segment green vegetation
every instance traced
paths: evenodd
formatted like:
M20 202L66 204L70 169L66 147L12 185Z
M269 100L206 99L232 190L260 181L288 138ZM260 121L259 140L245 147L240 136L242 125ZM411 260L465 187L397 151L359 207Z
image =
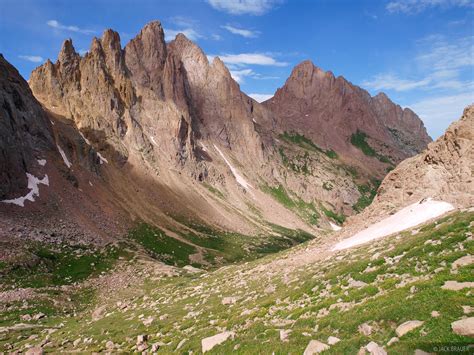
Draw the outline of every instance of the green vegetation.
M358 185L358 189L361 195L356 203L352 206L355 211L359 213L364 209L371 204L375 196L376 196L377 190L380 185L381 181L376 179L373 179L370 184Z
M294 194L292 198L281 184L276 187L271 187L265 184L261 186L262 191L269 194L277 201L288 209L293 211L305 221L311 225L318 225L318 219L320 218L320 214L312 202L307 203L295 195Z
M346 217L342 214L338 214L333 211L329 209L327 209L323 206L321 206L321 208L324 213L327 217L332 219L340 224L343 224L345 220Z
M207 183L203 183L204 186L212 193L218 197L222 199L225 199L225 197L223 193L218 189Z
M300 230L293 230L272 224L268 225L277 235L262 234L253 236L232 232L228 232L216 229L202 222L187 221L182 218L176 218L182 223L194 231L174 231L181 236L192 243L205 249L205 258L211 265L235 263L241 261L248 261L256 259L270 253L278 252L313 238L315 238L310 234Z
M75 317L54 313L51 303L35 304L28 302L31 309L21 310L21 303L1 312L2 326L17 323L21 314L42 311L49 315L41 324L52 328L62 323L58 330L49 334L50 352L93 352L106 351L106 341L116 344L115 352L136 352L136 335L145 334L149 336L149 346L161 341L160 352L173 354L181 342L180 353L200 353L202 339L216 334L225 329L235 332L235 336L212 349L209 354L302 353L311 339L327 343L328 336L335 336L341 340L330 347L328 354L355 354L372 340L392 354L413 354L416 348L430 353L437 352L434 347L443 344L467 345L473 343L471 338L455 334L450 323L466 316L462 306L474 306L469 289L454 291L441 288L446 281L471 282L474 265L461 266L453 274L451 264L460 258L474 253L473 229L474 213L458 212L418 229L417 234L409 231L350 250L316 258L292 268L291 264L300 260L300 254L288 251L251 262L218 269L201 276L187 275L160 279L150 277L126 290L119 290L104 301L108 311L101 320L91 321L90 315L95 306L84 313L77 312ZM21 350L26 343L36 345L44 341L46 335L43 328L5 332L0 339L0 349L5 349L5 343L13 344L13 350ZM423 325L400 337L398 342L387 345L399 325L410 320L424 321ZM373 328L370 336L362 335L358 328L365 323ZM287 341L281 341L279 329L290 330ZM237 300L232 304L223 304L224 297L233 297ZM73 341L80 338L92 340L74 345ZM359 286L349 286L353 280L365 282ZM154 320L146 326L142 322L150 316ZM288 233L280 227L274 228L283 234ZM433 318L432 311L439 312L439 316ZM308 251L313 255L321 248ZM35 333L38 338L28 338ZM304 245L299 252L310 246Z
M285 154L284 149L280 146L279 151L283 164L288 167L292 170L297 173L302 173L306 175L310 173L308 166L309 159L309 155L307 151L302 155L298 155L291 159Z
M23 256L16 261L5 265L0 271L0 277L3 283L15 287L31 287L36 288L52 286L66 285L83 281L89 277L98 275L111 269L120 256L127 257L128 253L124 250L122 246L116 247L109 247L100 251L96 250L91 247L79 246L40 245L39 243L34 243L29 246L27 254Z
M358 130L357 131L357 132L352 134L351 137L351 144L355 146L361 150L364 154L368 156L375 157L380 161L384 163L391 164L393 164L389 158L376 152L368 143L366 140L368 136L365 132Z
M280 139L281 139L289 143L295 144L305 149L306 149L318 152L323 153L332 159L337 159L338 157L337 153L332 150L324 150L318 146L308 138L295 132L285 132L279 135Z
M171 237L167 236L165 232L158 228L145 223L139 223L129 234L130 238L139 243L148 253L152 257L165 263L170 265L183 266L190 264L189 256L197 252L196 248L193 246Z

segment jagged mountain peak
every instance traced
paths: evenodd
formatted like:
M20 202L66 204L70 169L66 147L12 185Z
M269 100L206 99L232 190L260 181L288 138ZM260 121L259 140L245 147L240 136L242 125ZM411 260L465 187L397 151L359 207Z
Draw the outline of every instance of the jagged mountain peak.
M69 38L64 41L58 56L58 61L61 63L66 63L70 62L74 60L79 56L75 49L71 38Z

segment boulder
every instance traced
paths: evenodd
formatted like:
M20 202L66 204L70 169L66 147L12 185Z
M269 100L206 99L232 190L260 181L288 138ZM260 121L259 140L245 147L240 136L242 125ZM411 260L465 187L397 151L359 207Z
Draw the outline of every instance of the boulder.
M452 266L452 269L457 269L457 268L470 265L474 263L474 256L472 255L467 255L460 258L453 262Z
M412 320L403 323L396 328L396 333L398 337L401 337L407 333L423 325L424 321Z
M461 319L456 321L451 324L451 327L454 333L465 336L474 337L474 317L468 317L470 318Z
M450 281L446 281L442 287L442 289L449 290L457 291L461 290L465 288L474 288L474 282L464 282Z
M203 354L204 353L211 350L212 349L217 345L221 344L230 338L234 339L235 333L231 331L226 331L221 333L220 333L210 337L205 338L201 340L202 350Z
M364 348L366 348L370 355L387 355L387 352L380 346L376 343L372 341Z
M330 348L328 345L316 340L311 340L308 344L303 354L304 355L310 355L317 354L329 349Z

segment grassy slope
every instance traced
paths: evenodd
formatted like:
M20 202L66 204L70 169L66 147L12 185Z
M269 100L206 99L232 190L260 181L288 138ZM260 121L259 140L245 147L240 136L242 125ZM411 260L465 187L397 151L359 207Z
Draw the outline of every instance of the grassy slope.
M288 257L294 251L287 251L248 263L229 266L203 275L182 276L160 280L146 279L142 286L133 288L136 297L125 298L122 292L110 296L109 315L98 321L91 322L90 311L72 319L53 314L41 322L47 325L56 325L63 322L64 327L52 334L50 338L57 348L73 350L72 341L82 337L92 337L92 343L76 347L89 352L104 349L106 340L113 340L123 350L132 351L137 334L150 334L150 344L159 341L165 344L160 351L172 354L182 339L187 339L177 353L200 352L200 339L216 334L225 329L236 331L236 337L213 349L214 353L229 353L238 345L237 353L301 353L312 338L326 343L328 336L336 336L342 340L330 348L329 353L356 353L360 347L372 340L383 346L394 335L396 326L408 320L423 320L424 325L402 337L399 341L386 349L392 353L412 353L415 348L431 351L435 342L469 342L468 338L455 335L450 328L450 323L464 316L461 306L474 304L467 291L448 291L440 288L446 280L472 281L473 266L462 267L456 274L451 273L451 263L462 256L474 253L473 229L474 213L463 212L451 215L435 223L426 226L415 234L407 232L358 249L338 253L327 258L291 271L271 268L271 261ZM36 342L16 338L21 332L10 332L0 337L0 351L5 342L16 342L16 346ZM375 328L371 336L361 335L357 329L364 322L371 324ZM366 282L367 286L360 288L347 288L349 278ZM278 329L292 329L287 342L280 342ZM235 304L223 305L221 301L223 296L235 296L239 298ZM114 305L117 300L128 302L129 307L123 310ZM155 318L151 325L145 326L140 320L149 316ZM330 306L335 304L349 306L344 312ZM440 316L435 318L431 316L431 311L438 311ZM28 336L32 331L25 331L23 335ZM45 337L42 333L37 341Z

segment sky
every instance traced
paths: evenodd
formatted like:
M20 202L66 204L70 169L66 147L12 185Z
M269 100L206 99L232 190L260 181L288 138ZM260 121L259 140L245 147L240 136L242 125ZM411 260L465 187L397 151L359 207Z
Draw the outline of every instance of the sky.
M279 87L283 86L293 67L303 60L310 59L316 66L342 76L367 90L373 95L383 91L396 103L414 110L423 120L431 137L436 138L442 134L450 123L460 117L465 106L474 102L474 0L137 0L133 1L113 0L0 0L0 51L20 72L27 79L33 69L49 58L54 62L64 39L72 38L76 51L83 54L87 51L94 36L100 37L104 29L111 28L119 32L123 46L138 33L147 22L160 20L165 30L166 40L171 41L179 31L198 44L209 57L218 56L224 61L244 92L260 101L270 98Z

